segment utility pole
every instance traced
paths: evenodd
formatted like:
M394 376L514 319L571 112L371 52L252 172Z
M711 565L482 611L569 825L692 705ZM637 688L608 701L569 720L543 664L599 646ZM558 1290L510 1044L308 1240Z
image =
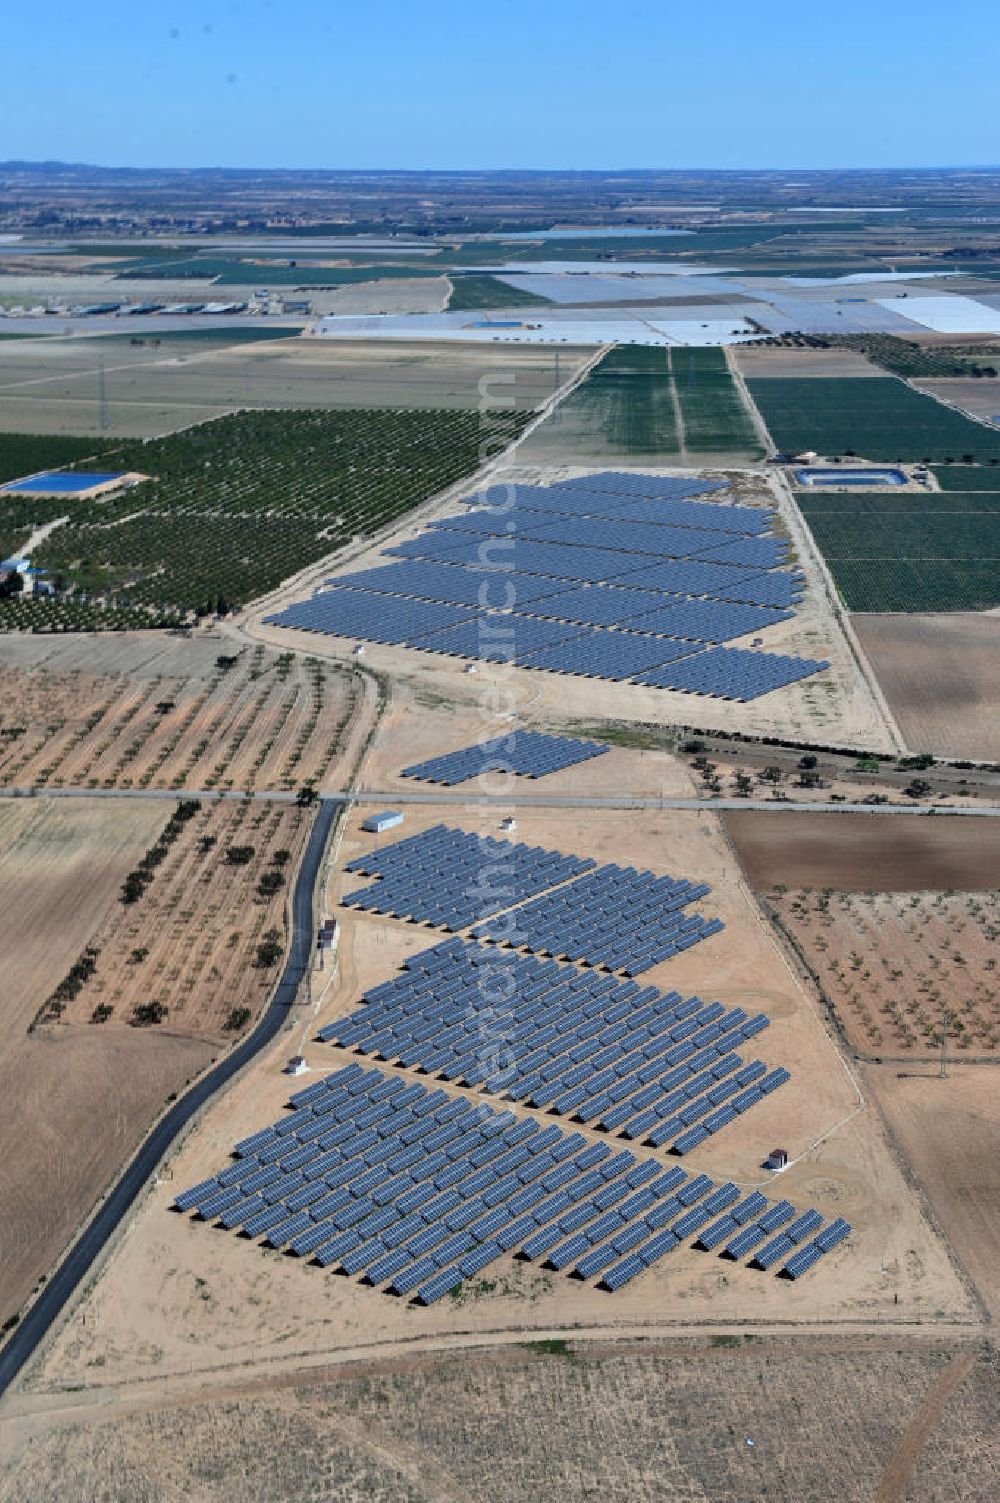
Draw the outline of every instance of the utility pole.
M948 1026L948 1012L946 1008L942 1008L941 1031L941 1051L939 1073L939 1079L948 1079L946 1047Z

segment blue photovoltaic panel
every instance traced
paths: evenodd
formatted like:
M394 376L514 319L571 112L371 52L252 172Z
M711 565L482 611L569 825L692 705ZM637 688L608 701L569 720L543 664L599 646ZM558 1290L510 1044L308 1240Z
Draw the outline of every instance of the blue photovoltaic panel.
M661 607L626 623L629 630L707 643L719 643L762 631L792 617L795 613L756 605L712 600L690 600ZM557 610L559 602L556 598L552 603L553 610Z
M647 495L621 489L613 490L603 486L593 477L587 476L546 487L524 485L491 487L462 499L467 506L493 508L497 516L516 514L529 510L589 517L602 517L668 526L692 527L734 537L760 534L768 530L774 518L771 507L755 508L684 499L719 489L725 483L660 477L660 482L675 488Z
M613 1155L606 1143L583 1146L583 1137L464 1098L401 1083L401 1078L355 1063L296 1094L299 1106L257 1140L295 1145L295 1138L276 1129L309 1116L325 1100L335 1103L349 1135L309 1167L315 1179L271 1165L266 1195L246 1194L257 1173L250 1158L236 1162L245 1179L222 1186L218 1176L177 1194L176 1208L223 1216L223 1223L324 1266L430 1304L508 1251L530 1258L546 1255L553 1265L589 1277L601 1275L603 1288L619 1288L725 1208L732 1229L741 1211L761 1213L743 1233L748 1251L766 1239L762 1220L791 1222L795 1214L788 1202L772 1206L756 1191L741 1202L733 1184L716 1188L704 1174L692 1179L625 1150ZM795 1252L795 1241L823 1224L818 1212L806 1211L759 1255L785 1262L787 1277L794 1278L850 1232L847 1222L835 1222ZM596 1005L595 1020L618 1012L610 997L625 992L635 1019L655 1017L659 993L576 972L584 1007ZM427 1134L411 1144L406 1173L366 1164L366 1154L395 1140L362 1125L376 1114L380 1131L393 1122L400 1124L399 1143L408 1126L426 1125ZM443 981L454 967L455 954L479 947L448 940L411 960L401 979L417 987ZM475 1162L483 1148L501 1150L487 1167L492 1177L489 1193L477 1199ZM551 973L549 964L519 957L523 972ZM569 1189L550 1192L546 1182L557 1170ZM437 1188L443 1166L449 1166L450 1188ZM388 1004L384 985L379 1000L368 1009ZM692 1200L700 1204L675 1219ZM571 1008L568 996L557 1007Z
M500 841L437 825L419 835L379 849L348 864L348 869L379 878L372 886L343 895L341 904L456 929L468 927L479 915L511 905L588 870L593 861L507 841Z
M636 682L652 686L673 689L743 702L749 701L829 667L828 662L739 649L716 647L675 663L669 663L639 675Z
M402 560L334 577L326 582L338 589L349 589L436 601L464 604L477 609L494 608L510 608L515 602L524 603L553 595L568 586L536 576L470 568L427 560Z
M577 740L521 730L402 769L402 776L452 786L487 772L502 771L533 778L539 778L606 753L610 748L608 743Z
M608 864L583 876L576 881L517 910L515 919L519 944L537 953L548 953L637 974L721 930L722 922L686 912L689 906L709 893L708 885ZM485 921L473 930L474 937L505 939L511 921Z
M579 628L559 642L528 654L523 666L553 672L618 681L628 680L678 658L685 658L698 651L696 644L593 627Z
M562 642L578 633L581 629L570 622L510 613L487 615L469 615L467 619L443 630L432 630L426 636L416 637L408 644L421 650L480 661L526 664L535 652Z
M409 599L398 599L360 590L331 588L323 591L307 601L295 604L267 620L274 624L335 636L359 638L380 643L408 643L442 629L468 620L473 613L466 607Z

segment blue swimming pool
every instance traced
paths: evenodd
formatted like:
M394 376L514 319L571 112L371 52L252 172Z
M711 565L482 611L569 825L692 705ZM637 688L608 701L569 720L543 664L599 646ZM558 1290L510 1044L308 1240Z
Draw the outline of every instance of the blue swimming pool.
M46 472L23 479L10 482L0 487L3 492L54 494L73 494L87 491L96 486L101 486L122 478L122 472Z
M879 487L905 485L908 477L900 470L895 468L863 468L851 469L846 467L826 468L807 467L796 470L796 478L799 484L805 487L832 485L868 486Z

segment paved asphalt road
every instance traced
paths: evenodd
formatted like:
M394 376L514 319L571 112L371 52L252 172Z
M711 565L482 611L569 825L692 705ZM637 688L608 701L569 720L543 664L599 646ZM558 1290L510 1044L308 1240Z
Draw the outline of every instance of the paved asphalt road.
M641 809L696 810L752 810L768 812L819 813L862 813L875 815L950 814L964 816L1000 816L1000 805L960 805L913 802L882 805L850 802L832 802L762 799L634 796L626 794L608 796L534 793L520 791L491 795L475 791L474 784L463 791L464 784L447 791L436 789L412 789L381 791L333 791L323 797L337 804L418 805L459 805L463 810L523 808ZM7 788L0 788L0 798L119 798L231 800L295 801L296 793L284 791L243 792L189 789Z
M31 1356L89 1270L165 1154L195 1113L258 1052L267 1046L281 1029L312 955L314 935L313 898L318 874L339 805L335 799L322 799L298 874L292 900L292 936L288 960L270 1003L254 1030L187 1091L155 1126L79 1238L14 1331L0 1354L0 1396Z

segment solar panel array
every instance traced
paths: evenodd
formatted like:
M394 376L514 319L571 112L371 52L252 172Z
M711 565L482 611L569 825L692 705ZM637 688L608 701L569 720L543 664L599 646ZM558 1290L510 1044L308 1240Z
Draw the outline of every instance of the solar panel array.
M340 899L343 905L456 930L466 928L482 917L515 904L593 868L594 860L478 835L439 825L350 861L345 870L379 878L373 886L350 892Z
M418 780L453 786L485 773L501 771L531 778L540 778L599 756L610 750L608 743L572 739L521 730L404 768L401 775Z
M390 1292L429 1306L508 1253L587 1280L600 1276L600 1287L613 1292L698 1233L702 1248L714 1217L756 1233L774 1210L757 1191L743 1198L737 1186L662 1165L535 1121L352 1063L291 1096L289 1114L234 1146L235 1160L216 1175L176 1195L174 1208L219 1225ZM784 1234L794 1248L794 1229L833 1246L851 1231L845 1222L826 1225L817 1211L800 1214ZM730 1239L725 1254L732 1259L735 1239Z
M472 932L475 937L501 940L538 953L580 961L635 976L723 929L722 921L684 912L688 906L711 892L709 885L609 864L588 873L575 882L518 909L513 916L517 936L510 940L508 920L480 923Z
M511 957L499 976L512 999L505 1005L502 1048L495 1051L497 966L487 950L456 937L407 960L400 974L365 993L366 1005L320 1030L319 1039L394 1065L526 1103L618 1135L683 1154L736 1119L790 1079L784 1068L771 1069L760 1059L746 1061L737 1050L769 1026L767 1016L637 984L524 956Z
M342 905L458 931L476 925L473 934L482 938L635 976L722 930L723 922L684 911L711 891L707 885L609 864L598 869L592 859L472 834L440 824L352 860L344 869L379 879L372 886L351 891L341 898Z
M420 535L385 551L395 562L337 577L314 598L267 618L272 624L528 668L749 700L828 667L827 663L747 651L722 663L703 644L719 644L759 632L790 618L804 582L801 571L784 568L788 543L770 532L774 514L766 509L689 498L726 488L718 482L608 472L550 486L496 486L467 499L465 510L434 523Z
M674 688L704 695L747 702L816 671L817 664L811 660L773 654L760 654L738 649L718 647L679 662L665 664L638 676L637 682L659 687Z
M603 517L618 520L629 520L665 526L687 526L730 535L752 535L766 533L773 517L766 509L688 501L682 498L725 490L725 483L666 479L674 490L651 494L609 490L597 484L601 477L593 476L545 487L527 485L493 486L464 498L464 505L490 508L502 516L525 509L575 516Z

